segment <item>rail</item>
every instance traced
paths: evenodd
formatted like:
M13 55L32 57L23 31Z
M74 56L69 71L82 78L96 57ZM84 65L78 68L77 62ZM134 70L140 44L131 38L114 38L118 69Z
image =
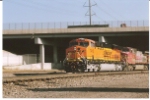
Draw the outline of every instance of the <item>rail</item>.
M12 77L3 78L3 83L8 83L13 82L13 83L17 82L30 81L39 81L43 80L42 81L46 80L57 79L68 78L83 77L89 77L96 76L101 75L99 76L108 75L123 75L136 74L140 74L144 73L147 74L150 72L148 71L126 71L122 72L101 72L87 73L73 74L65 74L57 75L59 74L55 75L49 75L35 76L26 76Z

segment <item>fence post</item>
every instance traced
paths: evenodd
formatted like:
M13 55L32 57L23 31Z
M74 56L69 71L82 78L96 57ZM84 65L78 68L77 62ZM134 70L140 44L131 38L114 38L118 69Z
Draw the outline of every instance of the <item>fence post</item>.
M131 20L130 22L130 28L131 26Z
M16 29L16 22L15 24L15 31Z
M21 28L23 34L23 23L22 21Z
M41 32L43 28L43 23L41 23Z
M8 27L9 29L10 31L10 22Z
M118 27L118 20L117 22L117 26L115 27Z
M67 23L67 28L68 26L68 21Z
M47 32L49 28L49 23L48 21Z
M60 29L61 27L61 21L60 23Z
M36 29L36 22L34 23L35 25L35 31ZM35 32L34 31L34 33L35 33Z
M30 23L28 23L29 27L29 34L30 32Z
M54 23L54 30L55 28L55 21Z

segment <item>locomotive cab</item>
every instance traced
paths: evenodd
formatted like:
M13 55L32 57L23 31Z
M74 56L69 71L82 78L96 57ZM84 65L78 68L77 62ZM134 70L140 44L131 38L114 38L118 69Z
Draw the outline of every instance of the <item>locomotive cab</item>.
M70 59L71 61L71 59L75 61L81 58L87 58L87 50L88 48L92 48L95 47L95 41L89 40L91 39L80 38L79 39L75 39L71 41L70 40L69 46L66 50L66 56L68 59L69 60Z
M82 38L77 38L79 39L75 39L69 42L69 46L66 50L66 58L64 62L64 66L66 67L66 71L72 70L70 71L82 70L82 71L86 69L86 62L87 54L86 52L88 47L94 46L94 44L95 42L91 40Z
M69 46L66 50L66 57L69 62L76 61L81 61L81 58L85 58L86 56L86 48L90 46L90 45L89 41L88 41L83 38L78 38L80 39L75 39L71 41L70 40Z

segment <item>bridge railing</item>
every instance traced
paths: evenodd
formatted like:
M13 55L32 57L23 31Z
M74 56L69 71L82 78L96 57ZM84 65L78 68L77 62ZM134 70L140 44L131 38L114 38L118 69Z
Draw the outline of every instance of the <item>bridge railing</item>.
M3 30L26 30L41 29L61 29L68 28L68 26L76 26L85 25L89 25L89 22L44 22L46 23L42 22L44 23L4 23L3 26ZM108 25L108 27L149 27L149 21L147 20L140 20L136 21L136 20L134 21L97 21L90 23L93 25Z

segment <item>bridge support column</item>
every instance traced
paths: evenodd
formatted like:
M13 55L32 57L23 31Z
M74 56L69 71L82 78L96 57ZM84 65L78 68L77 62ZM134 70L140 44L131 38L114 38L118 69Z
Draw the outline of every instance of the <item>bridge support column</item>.
M41 69L44 69L45 57L45 49L44 44L40 44L40 57L41 65Z
M99 42L106 42L105 38L103 37L105 36L99 36L98 39Z
M41 69L44 69L45 57L45 49L44 45L49 45L53 46L53 61L56 65L58 62L58 57L57 53L58 55L57 51L57 47L58 45L56 41L52 40L45 39L39 38L35 38L35 44L39 44L40 46L40 57L41 65Z
M57 50L57 46L53 46L53 59L54 63L58 63L58 59Z

